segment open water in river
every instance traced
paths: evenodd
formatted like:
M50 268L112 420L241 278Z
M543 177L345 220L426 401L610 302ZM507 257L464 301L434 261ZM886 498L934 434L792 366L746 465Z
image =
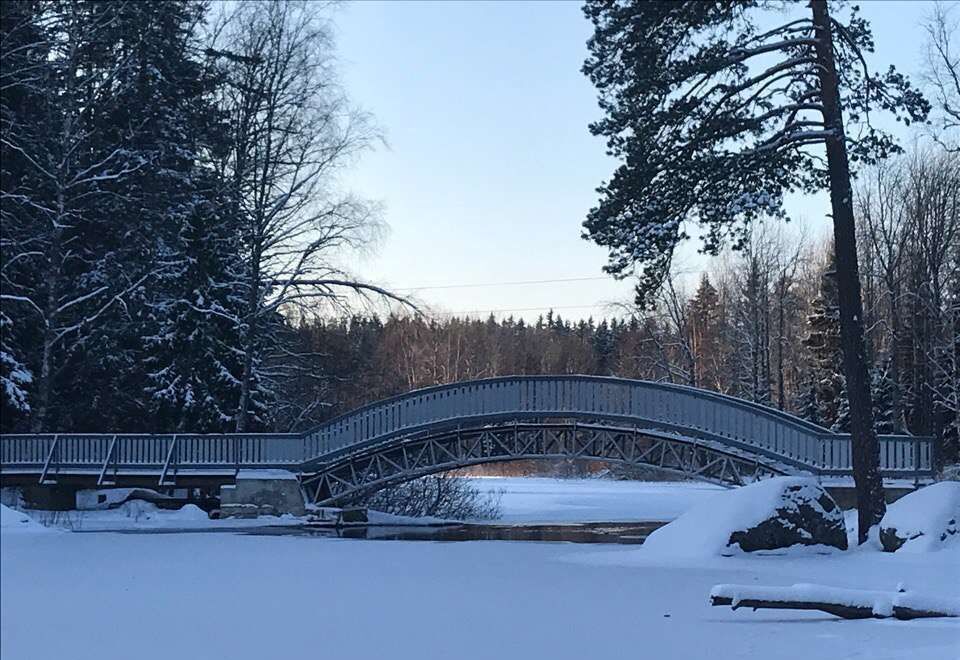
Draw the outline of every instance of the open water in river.
M282 535L349 538L375 540L471 541L480 540L591 543L624 544L641 544L650 533L664 524L664 522L590 522L586 523L544 524L518 524L468 523L444 525L412 525L396 526L374 525L350 525L337 527L326 525L313 525L253 528L244 532L255 535Z

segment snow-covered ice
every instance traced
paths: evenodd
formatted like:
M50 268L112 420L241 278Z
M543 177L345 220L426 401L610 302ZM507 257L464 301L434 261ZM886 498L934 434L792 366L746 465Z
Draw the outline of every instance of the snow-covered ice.
M488 541L450 543L220 534L15 533L4 527L0 541L0 656L6 660L225 658L248 660L305 656L366 659L600 659L630 657L691 660L715 655L724 658L935 660L960 657L960 619L844 621L818 611L734 611L709 606L709 592L717 584L785 586L813 582L841 589L896 591L899 584L935 600L960 597L960 547L932 553L886 553L870 548L820 555L697 557L669 556L634 546ZM642 506L665 517L719 491L689 484L620 484L614 481L481 480L491 488L513 487L504 498L504 512L515 520L616 520ZM630 505L603 491L622 488ZM563 496L565 485L580 490L584 497ZM591 502L584 510L572 508L577 499Z
M570 479L516 477L473 477L473 485L483 491L495 493L502 491L500 523L531 523L665 521L672 520L694 505L705 501L726 490L722 487L700 482L655 482L621 481L595 478Z
M960 654L960 622L955 620L889 621L843 621L818 612L733 611L709 607L709 589L719 583L784 585L813 582L860 589L893 590L900 580L932 596L958 596L960 563L952 552L901 555L876 552L853 552L821 557L720 557L685 563L609 546L506 542L435 543L212 534L3 534L0 564L0 656L17 660L220 658L240 660L293 657L423 659L604 659L608 658L701 659L722 648L722 658L943 660Z

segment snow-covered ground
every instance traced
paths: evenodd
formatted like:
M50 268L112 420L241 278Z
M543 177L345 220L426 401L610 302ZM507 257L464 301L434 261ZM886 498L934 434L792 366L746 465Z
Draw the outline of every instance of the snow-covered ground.
M224 658L235 660L294 657L423 659L538 658L793 658L941 660L960 657L960 620L887 621L843 621L819 612L737 611L708 607L709 590L717 583L781 585L810 582L850 588L893 590L899 582L934 595L955 596L960 589L960 555L948 552L895 555L867 551L803 557L739 557L689 561L645 557L641 547L505 542L435 543L210 534L4 533L0 563L0 657L10 660Z
M481 490L494 493L502 491L501 504L502 514L501 523L541 523L635 521L666 521L673 520L692 506L702 502L725 488L699 482L654 482L620 481L593 478L585 479L568 479L513 477L473 477L472 482Z

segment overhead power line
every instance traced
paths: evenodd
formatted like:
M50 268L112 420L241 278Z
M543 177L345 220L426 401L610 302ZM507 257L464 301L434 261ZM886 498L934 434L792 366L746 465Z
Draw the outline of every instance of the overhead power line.
M409 291L432 290L464 288L475 288L501 286L511 286L562 283L586 281L596 281L605 280L614 281L610 276L592 276L590 277L558 278L554 279L498 282L453 284L447 285L433 285L413 287L403 287L394 289L398 291Z
M521 312L581 309L588 309L610 307L614 305L603 303L598 303L591 305L548 306L542 306L523 308L495 309L466 310L450 311L442 311L434 312L434 314L447 316L479 314L492 314Z
M462 283L443 285L431 285L408 287L392 287L393 291L415 291L489 287L530 285L593 281L604 281L617 282L616 278L609 276L591 276L534 280L476 283ZM682 275L693 275L711 272L710 268L690 268L679 270L675 274Z

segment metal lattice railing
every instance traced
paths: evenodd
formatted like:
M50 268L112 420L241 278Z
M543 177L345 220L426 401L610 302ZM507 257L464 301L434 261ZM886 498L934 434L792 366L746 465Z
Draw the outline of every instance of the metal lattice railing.
M279 468L298 470L330 457L395 438L465 423L498 423L517 420L579 419L630 425L642 431L692 439L703 439L753 453L811 473L842 475L852 472L850 435L837 434L783 412L731 397L684 386L592 376L515 376L457 383L419 390L362 407L303 434L170 434L166 435L110 434L37 434L0 436L0 468L3 472L38 473L42 480L55 473L97 473L99 484L117 473L146 472L159 474L161 482L170 471L208 471L230 469ZM880 436L880 465L885 476L912 476L933 474L932 439L912 436Z

